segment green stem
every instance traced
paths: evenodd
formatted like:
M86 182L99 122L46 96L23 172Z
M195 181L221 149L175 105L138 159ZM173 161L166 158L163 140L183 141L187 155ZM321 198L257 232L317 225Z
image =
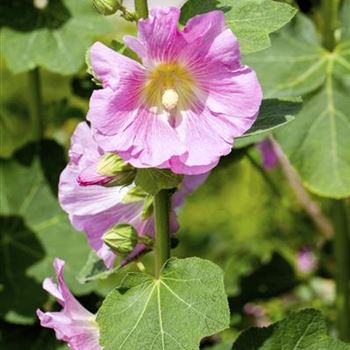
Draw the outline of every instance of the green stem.
M169 190L162 190L154 196L154 204L155 226L155 274L157 278L160 276L161 269L165 263L170 257L170 194Z
M350 227L347 207L344 200L334 200L334 213L335 243L334 249L335 261L336 294L337 321L339 334L340 339L344 341L350 341Z
M340 0L322 0L321 8L322 20L322 25L323 43L326 49L332 52L336 45L335 31L338 26L338 17L340 2Z
M32 132L34 137L37 141L42 138L44 133L44 129L42 111L42 97L41 86L40 73L39 68L36 68L28 73L29 93L29 102L31 121Z
M147 0L136 0L134 1L135 5L135 10L138 16L138 18L147 18L148 16L148 5Z

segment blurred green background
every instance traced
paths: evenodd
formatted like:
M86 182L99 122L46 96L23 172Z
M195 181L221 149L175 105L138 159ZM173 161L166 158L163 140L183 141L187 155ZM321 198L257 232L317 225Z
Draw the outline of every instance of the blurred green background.
M82 302L92 311L96 311L104 295L113 288L127 271L136 269L134 263L121 272L102 281L81 285L75 279L87 259L89 251L84 235L73 230L58 205L56 196L59 173L65 165L70 137L77 123L84 119L88 108L88 100L94 85L84 66L83 57L75 73L56 74L46 68L40 68L45 138L40 147L35 147L31 115L32 88L29 72L14 74L11 70L25 70L28 62L24 62L22 68L14 65L9 59L25 48L9 50L9 45L14 42L28 42L29 38L13 38L13 30L26 36L40 21L27 29L24 15L19 18L8 17L13 8L5 8L6 1L0 5L2 33L1 78L1 188L0 307L0 349L61 350L66 347L55 340L53 332L39 327L34 311L38 307L54 310L58 306L41 289L41 280L53 273L51 267L53 257L58 256L68 261L67 281ZM224 269L226 286L231 310L231 328L219 335L203 341L203 348L228 349L241 330L253 325L263 326L279 320L291 312L306 307L315 307L325 312L332 331L335 319L334 308L335 289L333 275L332 244L308 214L286 177L284 168L279 165L269 170L264 169L262 155L255 145L236 150L222 160L204 185L192 195L178 213L181 226L178 236L180 243L172 253L178 257L197 256L212 260ZM108 44L111 40L120 40L123 35L135 33L135 25L113 16L103 20L103 35L92 28L82 51L97 38ZM328 201L307 195L325 215L330 211ZM72 47L78 45L84 26L77 25L70 37ZM313 1L301 1L302 10L308 13L313 7ZM148 270L152 264L152 253L142 259ZM24 1L27 15L31 16L31 1ZM88 11L92 24L97 16ZM41 54L37 45L32 48ZM58 6L61 1L52 1Z

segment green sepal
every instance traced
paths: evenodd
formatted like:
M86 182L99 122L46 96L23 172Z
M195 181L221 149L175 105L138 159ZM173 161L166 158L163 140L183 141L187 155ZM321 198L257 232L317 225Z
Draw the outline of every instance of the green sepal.
M119 224L114 226L107 231L105 233L102 238L105 244L113 250L117 254L122 255L126 255L133 251L138 242L138 237L136 229L132 226L128 224Z

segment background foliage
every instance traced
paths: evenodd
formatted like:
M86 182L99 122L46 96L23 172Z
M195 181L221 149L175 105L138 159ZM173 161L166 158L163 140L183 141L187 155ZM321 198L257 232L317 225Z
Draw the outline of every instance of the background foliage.
M223 268L226 291L229 297L230 329L202 340L202 348L217 350L234 349L276 349L281 340L289 337L287 323L299 328L301 332L294 335L301 348L311 348L310 339L316 336L322 346L316 349L349 349L346 345L331 339L327 334L336 335L334 302L335 292L332 230L327 226L332 207L330 198L344 198L350 195L350 10L350 1L344 0L342 6L340 40L333 54L323 48L317 17L320 10L316 1L228 0L203 1L189 0L182 9L182 23L195 14L218 8L224 11L229 25L240 39L245 62L255 69L263 86L265 99L260 119L247 136L237 140L236 149L221 161L204 186L191 196L179 213L181 228L178 236L181 242L172 252L177 257L197 256L211 260ZM0 3L0 19L2 50L1 76L7 87L1 93L1 155L0 318L0 349L66 349L54 339L53 332L39 327L35 314L36 308L54 309L58 306L40 287L45 276L53 276L52 259L57 256L67 261L66 278L68 285L91 311L96 312L105 296L119 283L127 271L137 271L134 264L114 274L104 273L102 279L97 279L91 265L85 265L90 252L84 235L74 231L57 203L57 187L59 175L65 165L70 136L76 124L84 119L88 106L88 100L94 85L83 64L86 49L96 38L108 43L135 32L134 26L114 16L107 19L97 14L85 0L51 0L48 8L42 12L32 6L32 1L7 0ZM255 144L272 133L301 177L297 187L288 176L291 170L282 162L270 171L262 167L262 156ZM28 72L40 67L45 128L45 139L38 144L34 142L32 111L32 87L28 82ZM308 309L264 330L248 330L237 339L239 333L248 327L270 325L305 307L315 307L324 314ZM317 209L326 222L320 223L310 211L310 206ZM143 259L146 269L152 269L152 254ZM301 182L307 187L306 198L300 196ZM307 269L302 264L305 253L311 263ZM271 127L276 124L287 124L277 130ZM302 11L295 16L297 7ZM250 345L245 339L253 339Z

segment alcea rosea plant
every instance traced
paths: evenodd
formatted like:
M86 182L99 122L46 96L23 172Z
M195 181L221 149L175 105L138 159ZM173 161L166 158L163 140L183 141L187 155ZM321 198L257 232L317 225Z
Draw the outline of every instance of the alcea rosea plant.
M230 153L235 139L259 135L287 121L281 115L290 114L290 102L285 112L277 100L266 102L265 112L259 115L262 99L262 90L253 69L241 63L240 43L231 29L233 26L247 53L269 46L269 33L279 28L296 13L290 6L263 0L264 12L278 13L279 17L264 26L247 18L239 26L239 20L226 19L222 10L206 11L205 3L190 17L193 7L185 6L180 20L180 9L172 7L152 9L149 14L146 0L135 0L135 13L130 13L119 1L95 0L95 7L105 15L120 11L125 18L138 23L138 37L125 36L122 53L96 42L89 51L90 70L103 87L93 92L87 119L90 123L79 124L72 138L69 163L61 176L59 190L60 202L74 227L86 233L90 246L104 262L106 269L119 268L153 250L155 263L153 274L142 272L127 274L119 286L107 296L96 316L84 309L71 295L62 277L64 262L56 259L55 266L58 279L58 288L48 279L43 286L57 299L64 309L58 312L37 312L43 326L55 329L57 337L65 341L74 350L115 349L198 349L202 338L226 329L229 325L229 310L223 283L223 274L220 268L209 261L197 258L178 259L170 257L171 239L177 232L176 210L187 196L206 180L209 171L217 165L221 157ZM131 50L138 56L138 61L125 55ZM248 38L255 33L255 40L252 44ZM180 30L179 22L185 23L184 18L189 19Z

